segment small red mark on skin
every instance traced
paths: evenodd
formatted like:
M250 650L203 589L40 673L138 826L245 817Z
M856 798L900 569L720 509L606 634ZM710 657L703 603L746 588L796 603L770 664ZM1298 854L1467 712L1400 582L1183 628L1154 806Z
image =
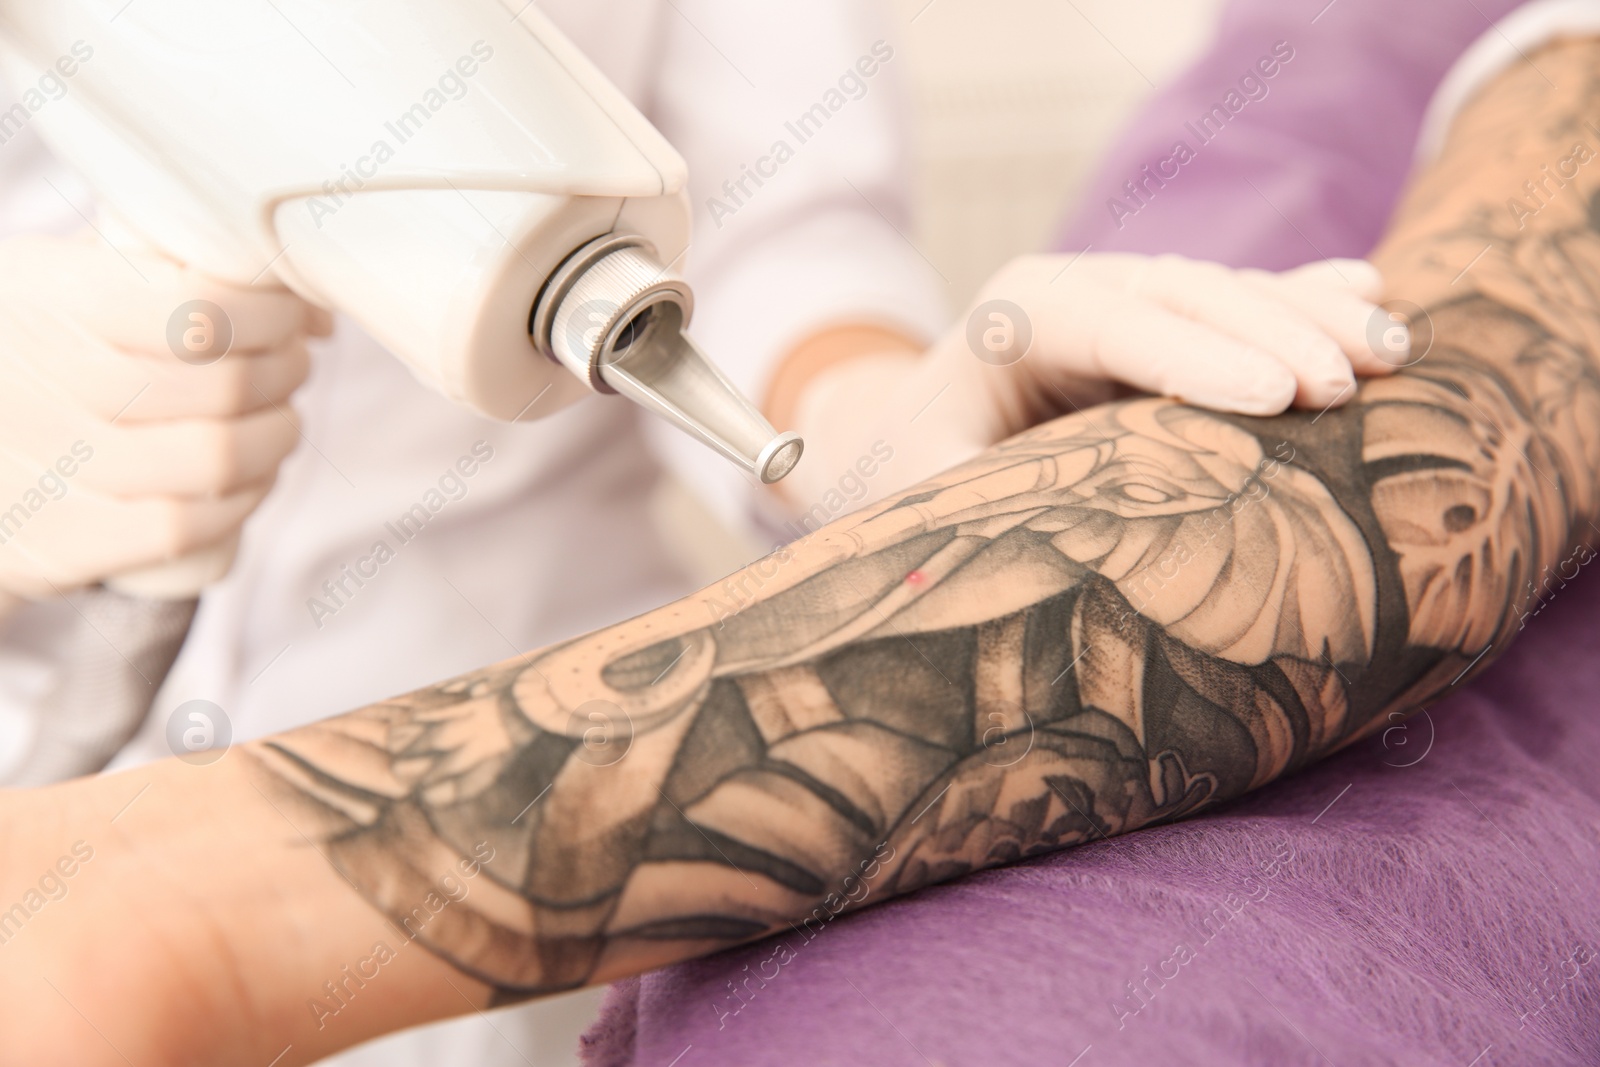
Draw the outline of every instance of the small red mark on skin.
M905 581L910 584L915 585L922 584L926 579L924 574L920 571L912 571L906 575Z

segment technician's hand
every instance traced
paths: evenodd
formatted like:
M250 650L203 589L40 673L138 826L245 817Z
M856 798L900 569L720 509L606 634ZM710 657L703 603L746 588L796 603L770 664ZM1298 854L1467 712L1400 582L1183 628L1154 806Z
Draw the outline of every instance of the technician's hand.
M287 400L309 371L305 337L328 330L327 316L280 289L245 289L210 280L153 253L119 252L90 232L70 238L27 236L0 243L0 598L40 598L179 557L230 538L265 495L299 435Z
M1121 383L1147 393L1172 396L1200 406L1258 416L1278 414L1293 405L1316 410L1348 401L1355 393L1355 374L1387 374L1409 357L1409 338L1387 332L1389 324L1375 304L1383 284L1376 268L1360 260L1322 261L1284 273L1234 269L1181 257L1108 254L1076 257L1049 255L1018 257L989 280L967 321L944 337L933 351L933 360L989 392L1008 433L1026 428L1016 411L1062 406L1064 393L1098 380ZM1384 322L1387 351L1375 350L1370 332L1375 315ZM1031 329L1031 343L1020 334Z
M1409 333L1374 304L1383 284L1377 270L1363 260L1327 260L1284 273L1238 270L1175 256L1088 255L1030 255L1013 260L986 283L969 313L925 353L849 360L816 376L799 397L794 420L808 444L808 455L791 479L791 498L808 504L880 438L895 452L888 477L874 478L872 498L957 464L981 450L1044 420L1136 391L1172 396L1203 407L1261 416L1281 413L1292 405L1320 411L1353 398L1357 375L1387 374L1410 359Z

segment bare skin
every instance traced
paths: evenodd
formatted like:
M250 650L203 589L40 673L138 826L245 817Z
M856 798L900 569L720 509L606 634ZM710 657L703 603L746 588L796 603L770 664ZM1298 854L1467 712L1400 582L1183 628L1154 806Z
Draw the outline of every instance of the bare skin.
M1600 487L1600 168L1579 167L1536 213L1507 205L1527 179L1600 142L1600 43L1557 45L1504 75L1460 117L1443 159L1420 178L1377 260L1395 291L1428 311L1413 323L1427 358L1336 411L1263 420L1218 416L1159 399L1124 402L1044 425L943 476L833 524L706 592L620 625L311 727L250 744L205 768L176 763L6 798L0 857L0 1063L302 1063L380 1032L656 967L1012 859L1191 814L1301 767L1452 686L1507 647L1549 581L1588 552ZM70 854L63 897L29 893Z

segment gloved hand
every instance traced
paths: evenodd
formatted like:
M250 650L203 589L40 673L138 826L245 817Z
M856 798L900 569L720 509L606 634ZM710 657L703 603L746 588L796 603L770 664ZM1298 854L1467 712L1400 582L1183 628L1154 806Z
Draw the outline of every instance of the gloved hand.
M0 595L37 600L229 540L268 491L280 464L298 442L298 429L286 400L309 372L305 336L329 332L331 319L282 289L236 287L208 279L154 253L117 251L93 232L66 238L31 235L0 242Z
M1136 390L1177 397L1196 405L1253 415L1277 415L1292 404L1316 410L1341 404L1355 396L1355 376L1385 374L1410 360L1410 334L1376 305L1383 281L1373 266L1360 260L1327 260L1282 273L1234 269L1175 256L1085 255L1029 255L1012 261L986 283L969 313L920 357L902 354L857 359L832 367L813 378L797 401L794 422L807 441L807 457L784 485L792 502L809 507L881 439L895 452L887 474L873 479L869 496L875 498L943 470L1041 421Z

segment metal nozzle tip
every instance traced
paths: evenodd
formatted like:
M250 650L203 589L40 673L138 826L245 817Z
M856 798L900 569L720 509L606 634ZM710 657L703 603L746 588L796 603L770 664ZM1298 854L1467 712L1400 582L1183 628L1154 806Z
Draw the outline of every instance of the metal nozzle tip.
M757 473L762 483L771 484L780 481L796 467L804 451L804 443L801 437L793 432L786 432L775 437L762 451L757 461Z
M788 475L800 460L804 445L796 433L778 434L758 410L684 332L692 311L692 292L656 259L654 248L641 238L613 233L590 242L567 259L547 284L529 324L536 347L568 368L597 392L617 392L680 427L765 483L774 483Z

